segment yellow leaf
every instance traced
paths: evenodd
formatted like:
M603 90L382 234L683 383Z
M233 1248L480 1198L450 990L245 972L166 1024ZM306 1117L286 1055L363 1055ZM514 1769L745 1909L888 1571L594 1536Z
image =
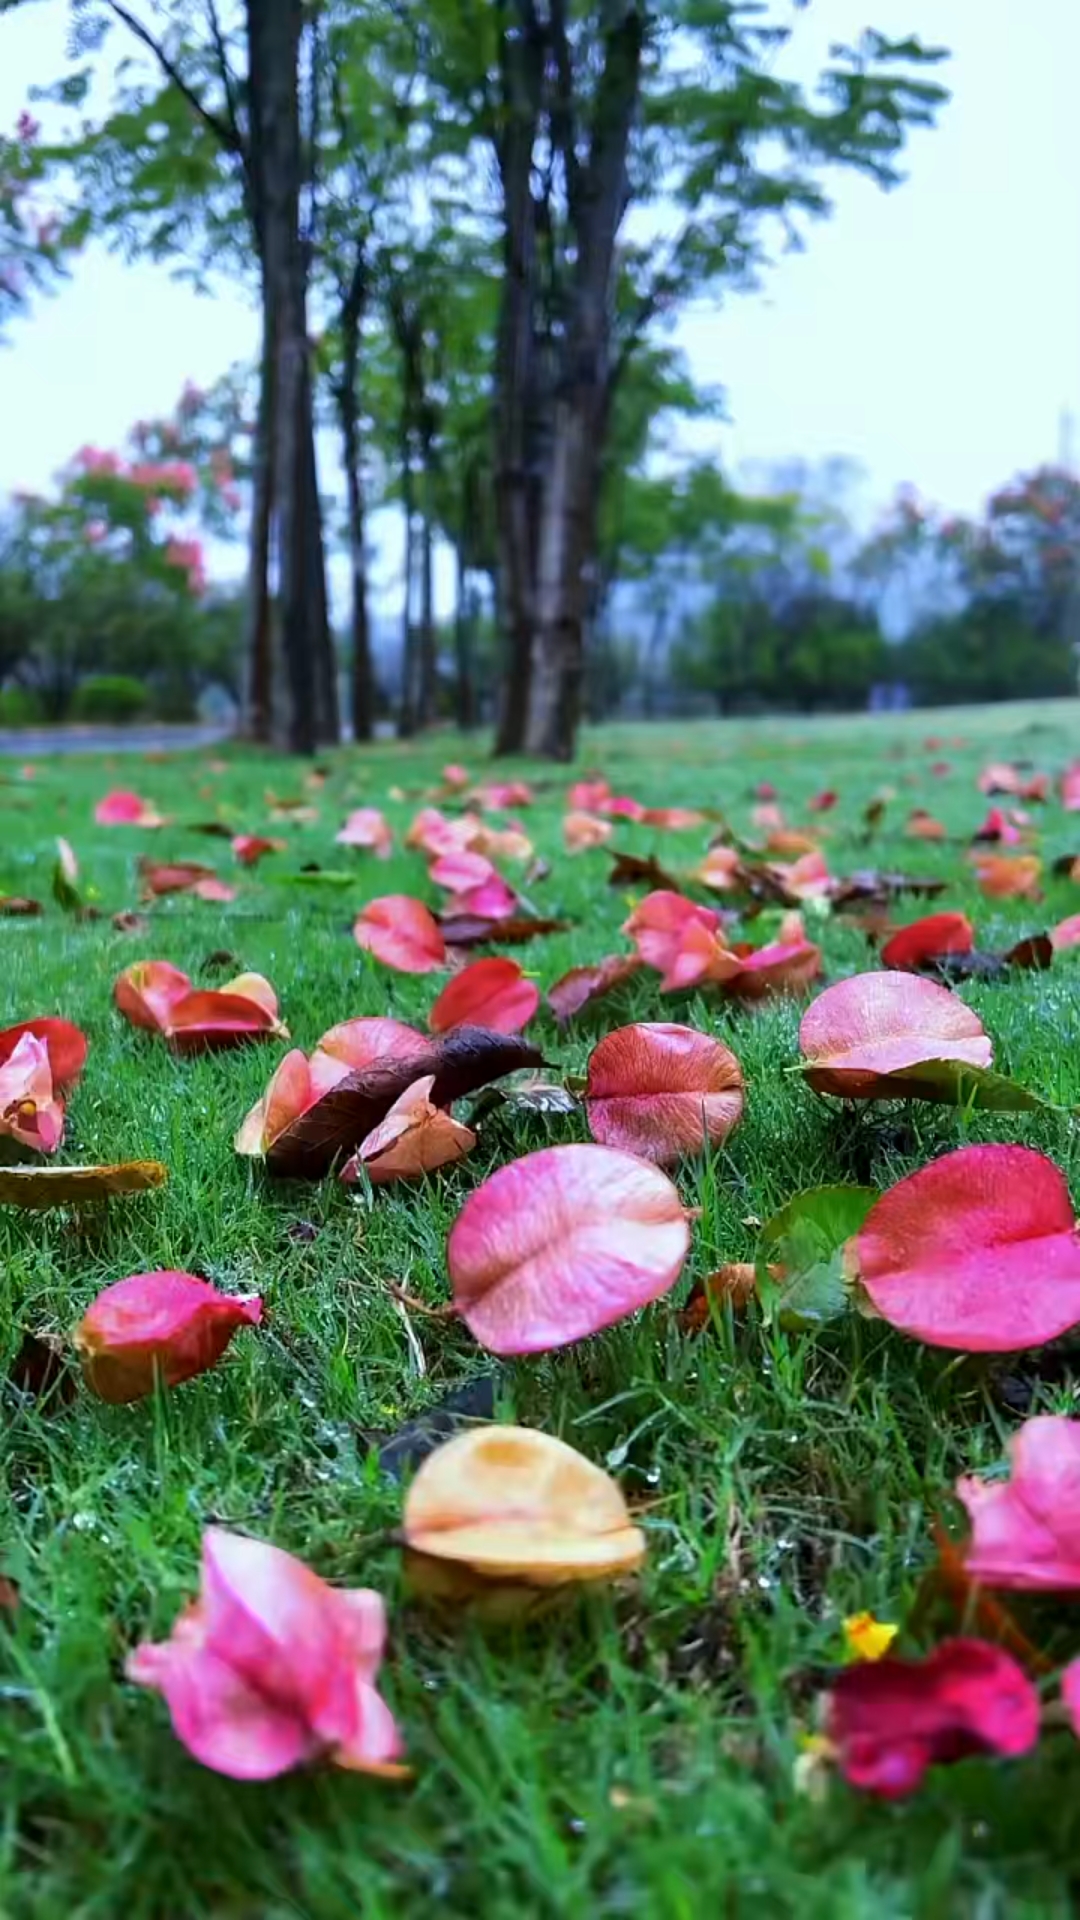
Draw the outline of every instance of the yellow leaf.
M536 1431L512 1426L493 1426L464 1432L435 1451L419 1470L406 1499L403 1526L414 1584L445 1597L482 1585L513 1583L528 1590L617 1577L639 1568L645 1554L645 1536L632 1524L621 1491L609 1476L563 1442Z
M0 1167L0 1203L40 1210L67 1205L74 1205L162 1187L169 1179L165 1165L155 1161L136 1161L127 1163L73 1167Z

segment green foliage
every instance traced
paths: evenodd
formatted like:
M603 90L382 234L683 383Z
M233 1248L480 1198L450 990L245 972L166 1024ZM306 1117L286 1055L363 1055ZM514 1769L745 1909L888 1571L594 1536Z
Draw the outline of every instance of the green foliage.
M72 718L79 721L123 724L133 722L146 712L148 697L146 688L140 681L128 676L114 674L92 676L83 681L76 690L71 705Z
M32 691L14 685L0 691L0 728L21 728L35 726L44 718L44 711L40 700Z

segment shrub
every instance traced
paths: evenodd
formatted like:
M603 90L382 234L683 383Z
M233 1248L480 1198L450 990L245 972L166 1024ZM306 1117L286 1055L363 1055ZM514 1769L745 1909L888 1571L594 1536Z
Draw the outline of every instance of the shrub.
M72 705L72 717L80 721L122 724L133 722L144 714L148 705L146 690L140 682L131 677L122 675L102 675L86 679L76 691Z
M0 692L0 727L19 728L39 724L44 717L42 705L38 697L34 692L18 687L13 687Z

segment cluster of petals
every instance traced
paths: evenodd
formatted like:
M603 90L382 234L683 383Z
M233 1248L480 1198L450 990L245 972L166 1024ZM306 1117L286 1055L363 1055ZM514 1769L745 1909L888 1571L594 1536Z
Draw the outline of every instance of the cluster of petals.
M114 999L120 1013L135 1027L161 1034L175 1052L186 1054L222 1049L253 1040L288 1037L288 1031L280 1021L276 993L262 975L243 973L219 989L197 988L186 974L165 961L142 961L127 968L114 983Z
M50 1154L58 1148L63 1136L66 1097L79 1078L87 1055L87 1039L77 1027L59 1018L45 1017L24 1022L0 1032L0 1133L35 1151Z

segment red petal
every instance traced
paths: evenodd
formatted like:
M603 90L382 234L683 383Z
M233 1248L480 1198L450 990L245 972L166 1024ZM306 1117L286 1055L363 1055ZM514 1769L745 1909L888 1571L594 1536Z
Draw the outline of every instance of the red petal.
M230 991L195 990L173 1004L169 1011L166 1035L174 1051L184 1054L223 1049L253 1039L268 1037L281 1031L276 1014L258 1001Z
M192 984L188 976L165 961L144 961L133 965L120 974L114 985L114 1000L119 1010L130 1023L142 1029L163 1032L167 1030L173 1006L192 991Z
M446 948L437 924L425 905L411 896L392 895L370 902L361 912L354 925L353 932L357 945L388 966L405 973L420 974L437 970L446 965Z
M42 1016L17 1024L0 1032L0 1067L8 1060L23 1035L28 1032L45 1043L55 1092L64 1094L71 1090L81 1075L88 1052L88 1040L78 1027L58 1017Z
M890 1077L902 1078L902 1068L927 1060L950 1059L981 1067L991 1066L992 1046L977 1016L956 995L936 983L912 974L877 972L856 975L823 991L802 1016L799 1037L801 1051L811 1066L805 1077L816 1091L856 1099L890 1098L902 1091Z
M941 954L967 954L974 948L974 929L966 916L960 913L941 913L926 916L907 926L897 930L882 948L880 957L885 967L896 970L917 970L929 959Z
M238 861L245 866L253 866L266 855L284 848L285 843L280 840L272 839L257 835L241 834L232 839L231 848Z
M836 1675L829 1696L825 1732L838 1749L840 1769L851 1785L886 1798L901 1798L916 1789L931 1764L947 1764L981 1753L1016 1757L1029 1751L1038 1740L1040 1707L1037 1691L1012 1656L999 1647L983 1641L959 1638L945 1641L924 1660L887 1657L874 1663L856 1662Z
M549 1005L560 1023L565 1023L594 1000L612 991L639 972L643 963L636 955L610 955L593 965L572 968L553 985L547 996Z
M742 1071L734 1054L722 1043L694 1029L675 1024L641 1023L613 1030L597 1046L590 1057L585 1098L590 1133L603 1144L664 1164L723 1142L741 1117L744 1103Z
M677 1191L662 1171L640 1159L602 1146L572 1145L541 1150L499 1169L468 1199L448 1237L447 1260L455 1302L476 1340L499 1355L551 1350L601 1330L666 1292L680 1273L689 1245L689 1230Z
M875 1309L893 1326L932 1345L965 1351L1008 1352L1041 1345L1080 1323L1080 1248L1067 1181L1051 1160L1032 1149L1009 1145L976 1145L953 1151L895 1185L876 1202L855 1241L860 1279Z
M88 1384L100 1398L118 1405L153 1392L157 1373L169 1387L200 1373L216 1363L239 1326L260 1324L262 1304L257 1297L225 1296L198 1277L175 1270L135 1274L105 1289L92 1304L72 1336L81 1354Z
M493 1031L512 1033L521 1031L535 1015L540 1001L539 991L534 982L526 979L519 964L508 957L492 957L478 960L468 965L446 985L430 1010L428 1024L433 1032L442 1032L461 1025L482 1025Z
M986 1587L1051 1591L1080 1591L1080 1423L1064 1416L1044 1415L1028 1420L1010 1442L1011 1470L1008 1481L985 1482L966 1476L957 1482L957 1494L967 1508L973 1535L964 1552L964 1569L969 1578Z

